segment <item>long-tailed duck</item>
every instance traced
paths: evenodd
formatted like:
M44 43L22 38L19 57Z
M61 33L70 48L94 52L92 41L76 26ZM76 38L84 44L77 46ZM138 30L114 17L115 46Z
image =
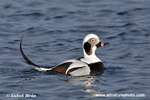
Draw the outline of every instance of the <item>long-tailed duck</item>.
M97 35L93 34L88 34L84 39L83 43L83 47L84 57L79 59L75 59L67 60L63 62L60 64L58 64L52 67L46 68L38 65L29 60L25 55L22 49L22 39L21 37L20 44L20 50L22 57L23 55L24 61L24 62L35 67L38 71L53 71L63 74L73 76L77 76L92 75L98 73L102 73L104 69L104 66L102 62L95 54L96 49L100 47L103 47L104 45L100 40Z

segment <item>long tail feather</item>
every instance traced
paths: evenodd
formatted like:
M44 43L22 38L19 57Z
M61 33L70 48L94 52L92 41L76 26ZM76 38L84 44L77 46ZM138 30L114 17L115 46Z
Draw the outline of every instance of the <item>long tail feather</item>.
M25 63L26 63L35 67L35 69L37 69L39 71L47 71L53 69L51 68L45 68L34 63L30 60L29 60L25 54L24 53L22 48L22 44L23 34L20 41L20 50L21 54L23 57L22 61Z

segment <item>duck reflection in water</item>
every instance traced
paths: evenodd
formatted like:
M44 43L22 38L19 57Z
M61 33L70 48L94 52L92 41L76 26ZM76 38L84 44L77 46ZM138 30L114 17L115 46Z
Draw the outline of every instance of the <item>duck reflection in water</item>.
M96 84L100 81L97 79L97 76L84 76L80 77L70 77L68 80L68 82L72 84L73 85L78 85L83 87L83 90L81 90L85 92L89 94L85 96L88 97L97 97L97 96L102 94L105 92L100 91Z

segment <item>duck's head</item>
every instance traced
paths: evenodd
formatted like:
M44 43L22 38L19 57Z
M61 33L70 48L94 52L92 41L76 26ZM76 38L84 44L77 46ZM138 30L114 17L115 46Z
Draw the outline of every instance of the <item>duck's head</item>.
M93 34L87 34L89 35L85 36L83 43L84 57L95 56L95 52L97 49L97 48L105 46L104 45L104 43L102 43L97 35Z

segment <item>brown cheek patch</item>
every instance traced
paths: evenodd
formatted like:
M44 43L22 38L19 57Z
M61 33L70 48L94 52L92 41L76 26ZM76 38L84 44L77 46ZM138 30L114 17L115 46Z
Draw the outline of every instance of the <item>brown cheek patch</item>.
M86 42L85 44L84 42L84 49L87 54L87 55L91 55L92 53L92 51L90 43Z
M90 55L92 54L92 50L90 48L90 51L86 52L89 56Z

